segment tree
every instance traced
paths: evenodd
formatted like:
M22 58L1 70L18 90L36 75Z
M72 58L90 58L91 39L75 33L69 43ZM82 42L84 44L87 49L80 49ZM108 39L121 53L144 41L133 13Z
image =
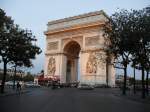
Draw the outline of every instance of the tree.
M136 90L135 83L136 85L135 73L135 66L134 68L134 79L133 88L134 94L136 94Z
M16 67L19 66L29 67L33 66L31 60L31 59L35 59L35 57L36 55L41 53L41 49L37 46L34 44L33 43L37 41L35 37L35 36L32 35L31 31L27 30L24 30L18 27L20 26L16 25L13 30L12 32L14 33L14 38L12 38L12 40L10 44L12 45L10 46L15 46L11 49L12 55L8 58L10 58L11 62L14 66L14 86L12 87L15 87L15 83L16 71Z
M22 79L27 82L29 81L33 81L34 80L34 76L30 74L32 73L28 72L27 75Z
M4 87L6 75L7 68L7 64L9 63L14 64L15 72L16 75L16 67L19 66L24 66L28 67L32 66L32 64L31 60L34 59L35 59L36 55L41 53L41 49L33 43L37 41L35 37L35 36L32 35L31 31L27 30L20 29L18 25L15 25L11 19L12 18L7 17L4 11L1 8L0 13L0 18L1 22L3 22L0 27L0 55L4 64L4 71L2 83L1 89L1 93L4 93ZM14 81L15 79L15 74L14 76Z
M126 92L126 85L127 71L127 67L130 61L130 57L131 53L130 50L132 47L132 39L130 37L130 29L131 19L130 17L131 13L126 10L122 10L119 12L117 12L111 16L109 20L110 20L108 24L107 23L104 29L107 36L105 37L108 37L110 41L109 48L109 53L114 55L117 60L119 60L119 62L118 62L122 67L124 71L124 76L123 93L125 96Z
M146 80L146 90L148 96L149 94L149 71L147 71Z
M132 64L131 67L133 67L133 75L134 73L133 80L134 78L133 82L134 80L133 85L133 93L136 94L136 86L135 88L136 83L135 74L135 70L139 68L135 65L137 65L136 60L135 61L132 57L131 59Z
M10 41L10 40L12 37L10 31L11 30L13 26L13 22L10 17L6 16L5 12L1 9L0 10L0 54L1 58L0 60L2 60L4 69L3 77L2 82L1 89L1 93L4 93L4 88L6 76L7 69L7 65L10 60L9 58L11 54L9 49L13 46L11 46L9 45Z
M105 28L105 31L108 35L110 42L109 46L110 50L111 53L115 54L117 60L119 60L120 58L121 62L119 62L123 65L124 69L124 83L123 94L125 94L126 84L127 68L127 64L128 66L129 62L133 61L133 66L138 66L139 70L140 68L142 72L142 96L144 99L145 95L145 84L144 80L145 74L144 76L144 71L148 71L150 66L150 37L149 39L150 33L150 7L148 7L141 10L131 10L130 12L126 10L122 10L119 12L117 12L111 16L109 23L107 23L111 26Z
M133 13L134 15L132 19L134 20L132 26L131 24L132 32L132 37L133 37L135 42L133 44L134 47L132 49L132 57L134 61L138 67L141 71L142 77L142 98L145 98L145 71L149 71L150 63L150 37L149 39L150 33L150 7L148 7L141 10L137 10L139 11L133 10Z

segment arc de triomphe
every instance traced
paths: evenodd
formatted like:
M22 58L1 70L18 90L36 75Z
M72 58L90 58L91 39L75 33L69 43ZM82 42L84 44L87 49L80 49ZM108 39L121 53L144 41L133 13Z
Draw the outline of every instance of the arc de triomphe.
M46 39L46 46L45 61L44 76L46 77L59 76L60 78L60 82L63 83L67 83L71 82L80 81L80 83L93 84L91 85L98 84L107 84L111 86L115 85L115 70L112 63L113 60L112 57L108 56L106 52L107 47L106 44L107 42L103 36L103 25L109 20L103 11L95 11L97 12L93 12L85 14L67 18L62 19L48 22L48 27L46 33L45 31Z

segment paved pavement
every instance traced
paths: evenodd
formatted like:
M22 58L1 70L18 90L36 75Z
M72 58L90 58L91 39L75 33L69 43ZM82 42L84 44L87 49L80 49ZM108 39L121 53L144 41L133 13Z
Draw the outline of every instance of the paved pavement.
M1 94L0 92L0 97L9 96L15 95L18 94L23 94L31 91L28 90L30 89L25 88L21 89L21 91L20 92L15 89L10 88L6 87L5 86L5 90L4 94Z
M52 90L49 88L35 88L37 89L33 89L29 92L21 95L14 95L10 96L0 97L0 112L150 112L150 104L131 100L129 99L114 95L114 90L110 89L104 89L84 90L79 90L75 88L64 88Z

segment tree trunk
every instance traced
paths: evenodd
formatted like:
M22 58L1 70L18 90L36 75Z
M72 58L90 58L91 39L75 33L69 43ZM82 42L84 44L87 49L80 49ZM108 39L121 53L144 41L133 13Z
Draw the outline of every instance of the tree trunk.
M144 76L145 78L144 68L142 66L142 97L144 100L145 96L145 85Z
M123 95L126 95L126 85L127 73L127 67L124 67L124 78L123 91Z
M134 94L136 94L136 90L135 85L136 82L135 77L135 66L134 68L134 85L133 86Z
M15 85L16 77L16 64L14 67L14 71L13 84L13 89L15 89Z
M149 84L148 81L149 75L149 71L147 71L146 80L146 92L148 96L149 94L149 86L148 88Z
M3 61L4 65L3 63L4 68L3 72L3 76L1 88L1 93L4 93L4 89L6 77L7 71L7 62L5 61Z

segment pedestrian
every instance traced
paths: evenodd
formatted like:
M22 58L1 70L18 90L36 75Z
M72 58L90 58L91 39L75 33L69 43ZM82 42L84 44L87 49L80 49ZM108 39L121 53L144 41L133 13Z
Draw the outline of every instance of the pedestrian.
M19 82L17 82L17 93L20 94L21 90L21 86Z

